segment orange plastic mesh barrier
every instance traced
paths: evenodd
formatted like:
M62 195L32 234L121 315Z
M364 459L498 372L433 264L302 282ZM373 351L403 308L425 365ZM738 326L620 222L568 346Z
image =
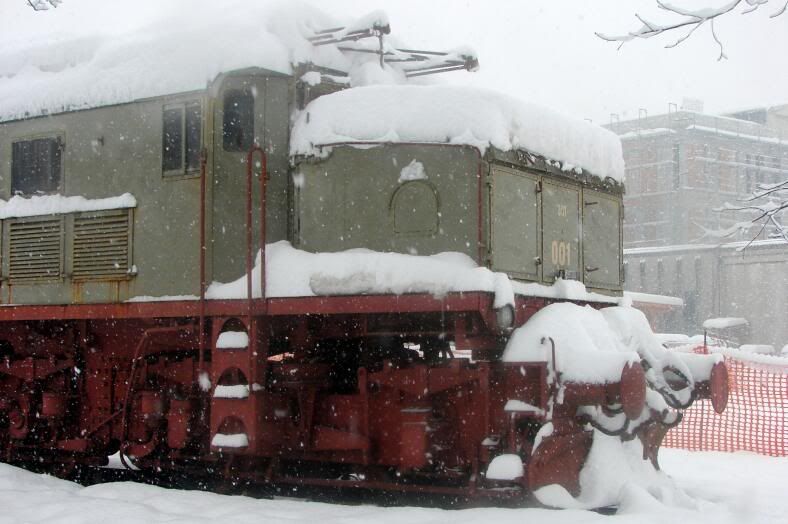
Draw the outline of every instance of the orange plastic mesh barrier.
M728 405L724 413L720 414L715 413L709 400L698 401L685 411L683 421L676 427L669 431L663 442L663 446L701 451L748 451L771 456L788 456L788 359L777 357L761 359L768 362L754 362L729 356L734 350L727 350L725 360L729 375L730 393Z

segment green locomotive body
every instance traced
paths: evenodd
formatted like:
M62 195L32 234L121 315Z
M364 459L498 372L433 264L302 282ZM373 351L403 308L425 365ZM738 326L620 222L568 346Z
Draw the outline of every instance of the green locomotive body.
M81 196L93 201L131 193L137 205L87 211L47 213L46 205L2 213L2 255L0 297L5 304L67 304L123 302L147 297L198 296L200 282L196 260L199 254L200 158L206 152L207 281L231 281L244 273L245 164L248 148L261 143L267 155L266 236L269 242L288 240L296 247L313 252L333 252L353 248L426 255L449 251L464 253L483 265L522 281L551 284L558 275L584 282L589 289L621 294L621 185L590 174L561 171L549 160L524 150L505 152L490 148L483 154L473 146L432 143L332 144L330 156L290 156L291 113L317 91L292 77L264 71L241 71L221 75L204 92L193 92L0 123L0 197ZM423 179L403 180L400 172L413 161L423 170ZM259 194L252 196L255 220L259 220ZM43 230L48 242L35 241Z

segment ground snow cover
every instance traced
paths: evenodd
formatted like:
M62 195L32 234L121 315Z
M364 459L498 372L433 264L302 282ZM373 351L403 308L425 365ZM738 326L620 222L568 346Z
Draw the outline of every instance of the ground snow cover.
M128 482L97 485L86 488L50 477L28 472L0 463L0 523L54 523L71 524L109 522L116 524L139 523L239 523L286 522L292 524L314 522L351 524L373 522L384 524L419 523L435 524L450 521L456 524L491 522L498 524L537 522L541 524L570 524L592 522L615 524L642 524L675 522L704 524L751 523L783 523L788 512L788 500L785 496L785 487L788 482L788 458L775 458L743 453L730 454L663 449L660 457L665 471L672 477L678 497L660 501L651 494L631 485L625 487L621 505L616 515L608 516L584 510L513 509L483 508L451 511L416 507L382 507L371 505L347 505L319 503L293 499L260 500L239 496L226 496L203 492L170 490Z

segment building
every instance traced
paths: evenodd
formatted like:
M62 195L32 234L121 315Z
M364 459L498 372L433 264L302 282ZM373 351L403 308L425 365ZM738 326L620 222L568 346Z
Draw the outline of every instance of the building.
M727 202L733 203L754 191L758 184L781 181L788 178L788 105L746 110L722 116L709 115L687 109L675 110L656 116L641 115L638 119L611 123L610 127L622 140L627 179L625 201L624 243L626 248L668 246L710 242L709 231L720 231L748 218L740 213L716 211ZM758 231L752 231L732 240L744 240Z
M672 110L665 114L612 123L610 128L621 136L626 167L626 182L624 231L625 289L631 292L672 296L683 300L683 306L664 310L654 321L655 329L665 332L694 334L702 332L704 320L715 317L742 317L748 320L749 331L741 342L772 345L779 348L788 343L788 244L780 240L760 240L749 244L759 230L753 229L723 241L708 232L726 229L750 217L739 213L716 211L727 202L733 203L753 192L759 184L788 180L788 105L749 109L718 116L702 114L702 103L685 103L681 110Z
M739 342L751 344L770 344L778 350L788 343L788 244L780 239L752 242L737 242L718 245L704 244L633 248L625 249L625 286L631 292L659 293L683 299L683 308L674 308L669 315L663 315L654 328L663 332L693 334L702 333L705 319L720 317L739 317L747 319L749 330Z

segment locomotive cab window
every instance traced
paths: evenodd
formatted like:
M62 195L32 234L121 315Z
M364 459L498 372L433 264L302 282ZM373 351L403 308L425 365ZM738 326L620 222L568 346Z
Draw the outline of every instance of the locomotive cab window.
M254 97L249 89L233 89L226 92L223 102L223 120L222 125L223 145L224 151L241 152L246 152L252 147L254 134Z
M12 194L22 194L26 195L57 192L61 186L63 141L58 137L51 137L14 142L12 146Z
M165 106L163 113L162 158L162 169L164 173L169 175L184 174L199 169L201 141L201 130L202 124L201 107L199 102L192 102L184 104Z

